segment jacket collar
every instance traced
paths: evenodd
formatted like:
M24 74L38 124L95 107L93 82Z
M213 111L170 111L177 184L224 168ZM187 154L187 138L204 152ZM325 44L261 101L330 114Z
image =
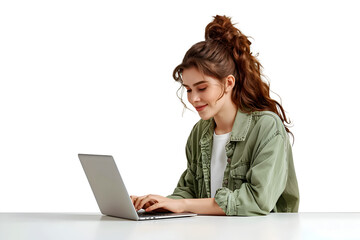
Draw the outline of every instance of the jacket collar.
M232 133L231 131L230 141L245 141L246 137L251 125L252 117L252 113L244 113L239 109L238 109L233 126ZM208 142L212 139L215 127L215 122L213 118L212 118L208 120L208 126L205 127L202 135L200 141L202 144Z
M230 141L245 141L246 137L251 125L252 117L252 113L244 113L239 109L236 116L231 134Z

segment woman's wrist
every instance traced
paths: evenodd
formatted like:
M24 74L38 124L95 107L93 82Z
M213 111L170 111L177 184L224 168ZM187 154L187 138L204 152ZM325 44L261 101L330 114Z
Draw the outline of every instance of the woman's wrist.
M189 199L180 199L177 201L180 201L181 205L181 212L191 212L189 209L189 202L187 200Z

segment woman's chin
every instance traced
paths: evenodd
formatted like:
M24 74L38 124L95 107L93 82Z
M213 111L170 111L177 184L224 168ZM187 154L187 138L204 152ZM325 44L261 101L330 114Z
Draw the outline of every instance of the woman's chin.
M205 114L201 114L199 113L200 118L203 120L208 120L213 116Z

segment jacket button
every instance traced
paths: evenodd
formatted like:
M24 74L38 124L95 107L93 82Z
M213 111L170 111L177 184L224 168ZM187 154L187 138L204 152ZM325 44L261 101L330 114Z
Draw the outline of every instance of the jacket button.
M231 162L231 158L228 158L227 161L229 164Z
M223 183L226 185L228 184L228 180L226 178Z

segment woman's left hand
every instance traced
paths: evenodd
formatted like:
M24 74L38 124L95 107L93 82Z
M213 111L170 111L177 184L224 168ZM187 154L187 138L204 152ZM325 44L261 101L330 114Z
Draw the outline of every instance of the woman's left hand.
M163 211L165 210L177 213L185 212L185 208L184 201L181 200L183 199L176 200L157 195L150 194L144 196L136 197L136 199L133 199L134 206L137 211L141 209L146 209L144 210L148 212L151 211Z

